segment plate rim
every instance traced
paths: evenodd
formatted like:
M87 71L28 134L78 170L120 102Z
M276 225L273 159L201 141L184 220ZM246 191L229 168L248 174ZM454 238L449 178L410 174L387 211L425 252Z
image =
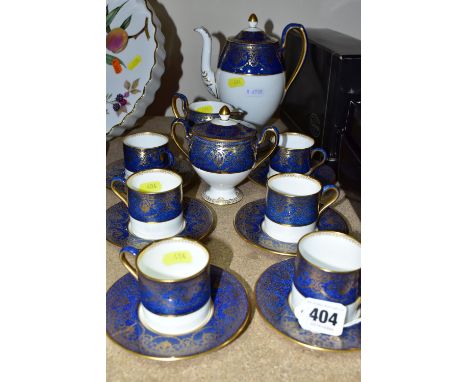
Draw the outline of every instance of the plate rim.
M297 253L293 253L281 252L270 249L262 246L247 239L237 228L236 223L237 216L241 209L250 204L259 202L261 200L265 200L265 198L262 198L246 203L242 206L239 209L234 217L233 221L233 225L235 230L239 237L240 237L246 242L258 248L273 254L279 255L284 257L295 258L297 255ZM327 208L331 209L341 217L345 223L348 229L348 236L350 233L350 225L347 219L339 212L331 206ZM275 240L277 239L272 238Z
M156 44L156 48L153 55L155 62L151 68L149 80L145 83L141 96L135 101L134 108L130 112L125 115L121 122L111 127L106 133L106 140L108 141L123 134L123 132L135 126L134 126L138 119L144 116L147 108L153 103L156 94L161 85L161 79L165 71L165 63L166 53L164 48L165 38L164 34L162 32L161 23L157 16L155 11L148 0L143 0L147 10L151 13L151 22L155 29L155 33L153 37ZM151 85L155 86L149 89Z
M207 207L210 212L212 217L213 217L212 222L209 228L206 233L199 238L193 240L202 241L208 237L215 229L217 224L217 217L216 213L213 208L206 203L194 197L187 196L183 196L183 199L191 199L201 203L206 207ZM138 250L140 250L153 243L154 242L164 240L166 239L151 240L141 239L149 242L148 244ZM120 249L124 247L109 240L106 234L106 241ZM106 209L106 213L111 208L123 202L119 201ZM175 235L169 238L175 237L179 237L181 236Z
M278 333L285 337L291 341L311 350L316 350L324 352L352 352L361 351L361 348L339 349L334 349L324 348L312 345L306 343L296 339L281 331L272 324L265 316L261 310L258 303L257 298L257 287L260 280L263 275L274 266L278 264L283 263L290 260L293 261L293 258L290 258L273 264L264 270L260 276L256 279L253 296L255 307L259 314L266 323Z
M115 344L120 348L128 352L137 356L152 360L169 362L190 359L210 353L221 349L233 342L245 332L253 318L254 307L254 303L246 288L236 275L228 270L214 264L210 264L210 266L214 266L224 272L228 273L235 278L245 293L247 301L247 311L244 320L235 333L222 343L209 350L199 353L185 356L175 357L164 357L145 355L126 348L110 336L106 326L106 336ZM115 281L108 290L109 291L121 278L125 277L130 273L127 273Z

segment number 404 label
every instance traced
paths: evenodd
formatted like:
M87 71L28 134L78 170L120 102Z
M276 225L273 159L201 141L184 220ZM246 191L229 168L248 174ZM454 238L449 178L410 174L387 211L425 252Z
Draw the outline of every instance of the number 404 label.
M335 336L340 336L342 333L347 309L344 305L337 303L310 298L306 298L302 303L295 308L294 313L298 320L301 327L312 332L325 334Z

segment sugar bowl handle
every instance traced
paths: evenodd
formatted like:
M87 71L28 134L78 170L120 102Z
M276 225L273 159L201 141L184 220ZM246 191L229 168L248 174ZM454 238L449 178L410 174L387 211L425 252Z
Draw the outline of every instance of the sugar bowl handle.
M185 137L189 142L191 138L189 130L190 128L187 121L183 119L179 118L177 118L172 122L171 129L171 136L174 141L182 153L188 158L189 158L189 153L185 150L183 146L183 142L179 142L179 140L176 134L176 126L180 124L184 127L185 131Z
M119 191L115 188L115 183L119 182L124 184L124 186L126 186L126 182L124 178L120 176L116 176L112 178L111 183L111 189L118 198L128 207L128 204L127 195L124 194Z
M186 119L188 115L188 100L186 96L180 93L175 93L172 98L171 105L172 110L175 117L178 118L182 118ZM177 107L177 100L180 99L182 104L182 112L179 112L178 108Z
M123 248L122 248L119 254L120 258L120 260L123 265L136 280L138 280L138 276L136 268L130 264L126 257L126 254L129 253L136 257L137 256L138 256L139 251L135 248L131 246L127 246Z
M274 136L274 140L273 145L263 157L255 163L252 169L253 170L255 169L271 155L275 150L278 144L279 140L279 133L277 128L273 126L269 126L271 127L266 127L262 132L261 136L257 143L257 150L260 145L264 142L267 136L268 135L272 135Z
M320 199L323 200L325 199L323 198L325 194L331 192L335 194L330 198L331 199L325 201L323 205L319 207L318 214L320 217L324 210L330 206L335 203L339 196L339 189L334 185L327 185L322 188L321 196Z

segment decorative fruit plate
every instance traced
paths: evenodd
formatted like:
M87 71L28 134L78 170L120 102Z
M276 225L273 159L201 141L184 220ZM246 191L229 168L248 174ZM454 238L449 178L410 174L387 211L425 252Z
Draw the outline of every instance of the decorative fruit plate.
M107 140L120 135L126 130L134 126L135 122L144 115L146 108L153 102L156 92L160 86L160 80L164 70L164 60L166 54L164 50L164 37L161 31L161 25L154 11L147 0L107 0L106 13L106 134Z

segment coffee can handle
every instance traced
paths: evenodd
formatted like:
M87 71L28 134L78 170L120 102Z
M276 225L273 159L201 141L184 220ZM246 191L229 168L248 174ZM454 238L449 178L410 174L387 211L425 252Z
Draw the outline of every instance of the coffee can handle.
M324 210L329 207L333 204L335 203L339 196L339 189L334 185L327 185L322 188L321 196L321 200L325 194L331 192L335 194L321 206L318 211L319 218L324 211Z
M127 246L122 248L119 254L120 258L120 260L123 265L136 280L138 280L138 276L137 271L135 267L131 265L126 257L127 252L128 253L134 256L138 256L139 251L135 248L131 246Z
M315 148L311 150L311 154L310 155L311 159L313 158L316 153L320 153L322 155L322 159L315 165L310 168L309 173L311 173L316 169L325 163L325 162L328 158L328 154L327 153L324 149L320 148Z
M166 151L161 154L161 157L165 155L167 156L168 162L168 167L171 168L173 167L174 163L174 157L170 149L167 149ZM160 159L163 160L163 158Z
M112 178L111 183L111 189L118 198L128 207L128 199L127 195L122 193L115 188L115 183L119 182L124 184L125 187L126 185L126 181L123 177L119 176L116 176Z

